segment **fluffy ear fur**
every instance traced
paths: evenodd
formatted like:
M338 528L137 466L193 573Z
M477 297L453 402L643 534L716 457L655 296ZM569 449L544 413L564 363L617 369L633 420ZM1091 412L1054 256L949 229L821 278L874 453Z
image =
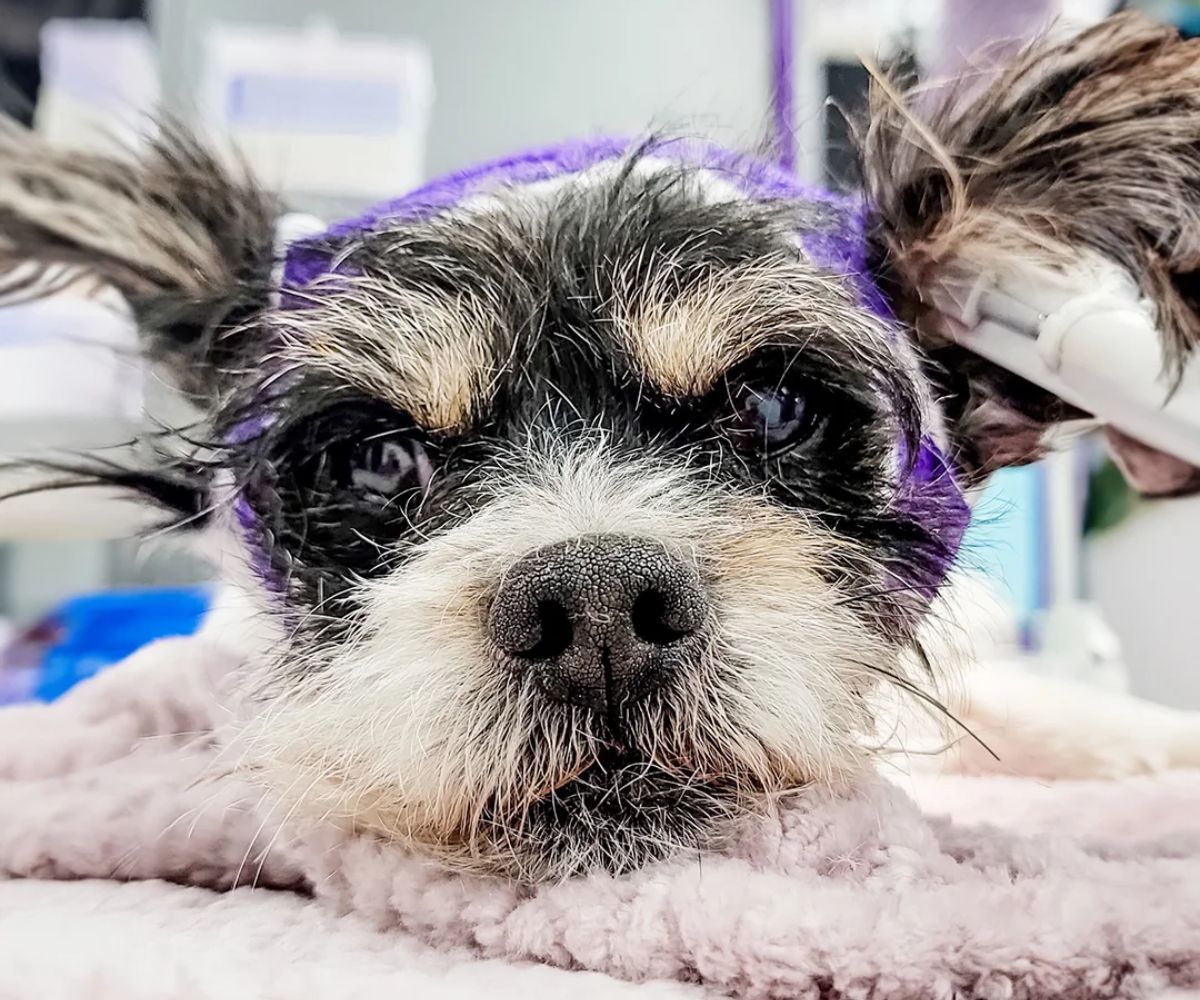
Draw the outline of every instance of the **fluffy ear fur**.
M40 297L84 279L117 289L128 303L144 336L145 354L168 367L178 385L203 407L223 394L222 375L239 369L252 357L255 318L270 300L277 205L247 178L237 176L181 128L163 126L142 157L128 160L58 148L14 122L0 118L0 298ZM143 442L139 466L126 467L99 456L26 463L51 478L30 489L51 489L98 485L135 492L180 524L199 525L209 508L209 469L204 462L179 456L158 433Z
M1047 393L954 346L945 318L932 308L940 281L960 270L987 271L1013 261L1033 259L1060 268L1069 267L1083 249L1100 253L1128 270L1155 308L1172 377L1200 343L1200 41L1182 41L1175 31L1133 13L1114 17L1068 40L1035 42L993 79L965 79L948 91L907 94L893 74L879 73L871 92L869 122L860 137L867 191L874 213L871 239L874 259L900 313L914 325L922 344L944 372L948 411L954 423L964 470L979 474L1040 457L1045 432L1055 423L1084 415ZM1178 460L1172 475L1159 477L1153 451L1139 445L1138 461L1122 463L1149 491L1168 479L1179 492ZM1121 458L1123 437L1112 439Z
M238 359L237 333L268 301L277 205L247 178L239 177L180 127L163 126L142 157L132 161L56 147L13 121L0 120L0 292L39 294L86 273L123 293L147 339L147 353L169 365L183 390L205 398L216 390L216 374Z

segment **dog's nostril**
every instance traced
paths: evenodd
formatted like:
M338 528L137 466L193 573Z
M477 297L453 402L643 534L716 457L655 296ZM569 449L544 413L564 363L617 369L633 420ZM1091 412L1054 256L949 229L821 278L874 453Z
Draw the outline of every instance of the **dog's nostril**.
M653 645L666 646L683 638L692 633L694 629L674 627L668 620L667 600L661 592L655 589L647 589L636 598L631 609L631 621L634 632L638 638Z
M550 659L559 656L569 649L573 641L573 627L569 614L562 604L553 600L543 600L537 603L537 615L540 631L538 641L530 648L516 653L520 658L529 660Z

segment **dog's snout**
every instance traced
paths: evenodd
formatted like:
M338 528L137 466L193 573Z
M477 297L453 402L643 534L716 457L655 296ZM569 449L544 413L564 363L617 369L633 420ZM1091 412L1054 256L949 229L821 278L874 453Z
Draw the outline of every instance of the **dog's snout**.
M708 609L696 570L648 540L625 536L605 535L570 540L538 550L517 563L506 576L489 613L490 637L512 663L527 671L548 696L604 713L647 695L664 681L704 622Z

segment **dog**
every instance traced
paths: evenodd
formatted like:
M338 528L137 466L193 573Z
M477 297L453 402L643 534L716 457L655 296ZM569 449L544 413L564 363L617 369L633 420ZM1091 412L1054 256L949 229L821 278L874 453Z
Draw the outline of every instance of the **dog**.
M121 292L145 334L146 351L206 413L153 469L74 464L72 475L128 488L224 540L230 582L244 592L268 638L253 660L241 765L291 809L325 816L463 869L529 881L634 869L676 852L715 846L735 821L807 786L850 784L872 765L873 694L882 684L919 697L940 667L922 654L933 605L952 568L969 513L966 495L996 469L1037 459L1057 426L1088 415L958 348L937 296L947 277L1017 268L1032 259L1061 270L1099 256L1126 270L1153 306L1174 366L1188 358L1200 330L1200 44L1127 14L1069 39L1036 43L987 86L911 95L890 71L879 71L860 136L865 198L810 190L764 162L675 137L568 144L463 172L344 223L277 248L278 203L180 129L165 129L137 164L55 149L12 125L0 132L0 257L27 292L30 261L45 265L35 290L85 274ZM1147 491L1183 492L1195 472L1134 442Z

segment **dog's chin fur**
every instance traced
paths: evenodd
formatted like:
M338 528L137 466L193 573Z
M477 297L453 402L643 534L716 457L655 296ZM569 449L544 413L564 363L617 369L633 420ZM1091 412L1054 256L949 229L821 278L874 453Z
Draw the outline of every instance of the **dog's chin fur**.
M621 874L690 850L717 847L724 832L755 808L758 802L731 782L701 778L686 772L671 771L635 753L600 753L595 763L564 785L532 803L515 821L489 818L484 827L505 873L516 878L556 879L580 872L599 871Z
M713 844L731 822L777 794L815 782L838 784L854 777L866 761L859 739L869 724L863 696L878 671L896 672L897 650L842 604L845 594L819 572L846 543L794 516L648 460L616 459L602 439L583 446L544 445L542 466L497 473L492 495L464 524L420 544L399 569L360 587L360 608L335 641L286 644L261 685L262 708L246 732L246 764L299 814L330 817L462 867L535 881L591 870L625 871L679 850ZM696 568L709 587L713 608L701 641L654 694L605 717L548 699L524 672L507 667L486 636L487 608L507 568L531 550L563 539L615 531L651 539Z

